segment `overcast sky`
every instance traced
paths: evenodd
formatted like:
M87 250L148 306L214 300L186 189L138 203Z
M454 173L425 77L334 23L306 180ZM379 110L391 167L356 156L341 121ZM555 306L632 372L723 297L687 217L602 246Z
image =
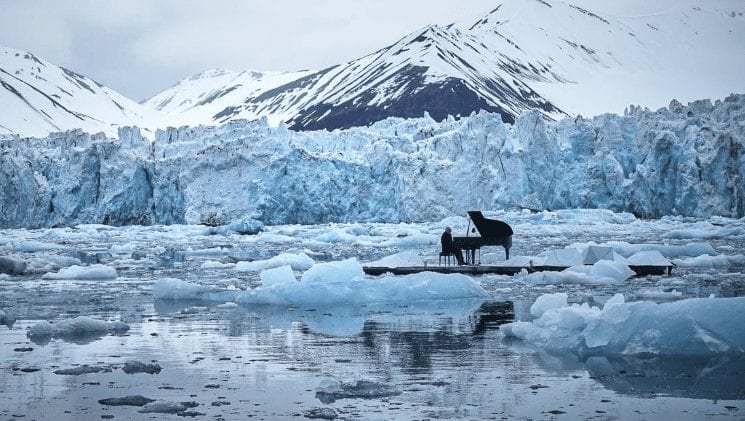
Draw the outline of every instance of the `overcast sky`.
M318 69L357 58L391 44L403 36L428 24L447 24L457 21L475 21L498 4L498 0L287 0L29 0L0 0L0 45L29 51L53 63L93 78L138 101L153 95L185 77L213 68L225 68L235 70L283 70Z

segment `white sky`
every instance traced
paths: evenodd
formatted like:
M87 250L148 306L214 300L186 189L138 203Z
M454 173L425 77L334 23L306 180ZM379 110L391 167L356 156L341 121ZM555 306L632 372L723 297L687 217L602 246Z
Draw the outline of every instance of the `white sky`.
M428 24L448 24L456 21L471 22L486 14L498 4L499 0L221 0L0 0L0 45L29 51L44 59L90 77L137 101L150 97L185 77L213 68L225 68L235 70L281 70L320 69L371 53Z

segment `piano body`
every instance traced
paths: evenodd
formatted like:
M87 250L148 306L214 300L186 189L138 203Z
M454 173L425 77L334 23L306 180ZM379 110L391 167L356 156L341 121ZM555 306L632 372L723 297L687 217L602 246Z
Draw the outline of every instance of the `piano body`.
M462 250L466 250L464 257L467 264L475 264L475 252L483 246L503 246L506 253L506 259L509 259L509 254L512 243L512 238L513 230L507 223L497 220L485 218L481 211L468 211L469 219L469 224L465 237L453 237L454 246ZM472 221L480 236L468 236L472 233L471 226Z

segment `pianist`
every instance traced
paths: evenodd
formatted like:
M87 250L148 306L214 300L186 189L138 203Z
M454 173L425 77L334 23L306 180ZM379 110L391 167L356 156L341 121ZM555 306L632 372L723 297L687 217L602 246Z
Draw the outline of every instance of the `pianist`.
M442 251L443 254L453 254L456 258L459 266L464 264L462 252L460 249L454 246L452 234L452 230L450 227L446 227L444 232L441 237Z

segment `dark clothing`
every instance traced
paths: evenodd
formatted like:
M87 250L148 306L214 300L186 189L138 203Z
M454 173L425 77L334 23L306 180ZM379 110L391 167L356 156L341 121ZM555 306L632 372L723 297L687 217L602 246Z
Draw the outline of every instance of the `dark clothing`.
M441 236L442 252L445 253L449 253L454 254L456 258L459 265L463 265L464 261L462 251L454 246L452 236L449 232L445 231Z

